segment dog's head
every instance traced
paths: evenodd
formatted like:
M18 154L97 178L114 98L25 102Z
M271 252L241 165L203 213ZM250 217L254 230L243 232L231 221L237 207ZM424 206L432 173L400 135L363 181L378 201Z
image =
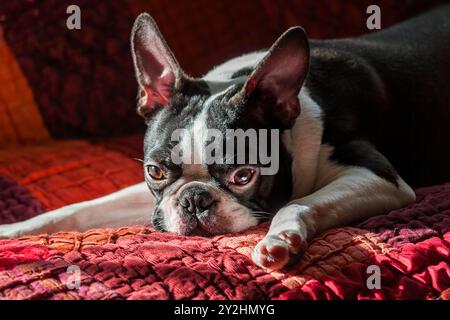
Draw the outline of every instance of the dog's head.
M297 97L308 70L309 51L307 39L302 28L291 28L278 39L258 65L240 70L228 79L219 80L195 79L188 77L182 70L160 33L153 19L147 14L141 14L134 24L131 40L132 52L136 75L139 86L138 103L138 113L143 116L148 126L144 144L144 159L145 179L157 202L152 217L152 223L157 229L186 234L217 234L241 231L267 218L289 199L291 191L290 157L281 142L283 131L291 127L300 112L300 105Z

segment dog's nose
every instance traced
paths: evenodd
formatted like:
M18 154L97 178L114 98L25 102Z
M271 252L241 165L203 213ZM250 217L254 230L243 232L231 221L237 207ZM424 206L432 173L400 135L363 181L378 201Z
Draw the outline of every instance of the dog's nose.
M182 207L190 214L195 215L205 211L210 208L214 201L214 199L210 193L202 188L190 188L184 191L183 191L179 198L179 202Z

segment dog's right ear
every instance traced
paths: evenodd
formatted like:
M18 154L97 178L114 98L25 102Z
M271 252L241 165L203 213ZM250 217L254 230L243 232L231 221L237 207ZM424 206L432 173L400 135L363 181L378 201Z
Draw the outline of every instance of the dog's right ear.
M147 119L157 107L168 105L175 89L176 89L184 75L184 74L174 56L162 36L155 22L150 15L146 13L142 13L136 19L132 30L131 41L132 54L137 81L139 85L139 95L137 111L140 115Z
M298 95L308 72L309 66L309 59L310 53L308 40L305 31L300 27L292 27L279 37L266 54L249 77L243 88L243 93L249 100L248 106L253 104L256 108L252 112L261 114L261 117L269 117L275 120L281 128L291 128L300 113L300 107Z

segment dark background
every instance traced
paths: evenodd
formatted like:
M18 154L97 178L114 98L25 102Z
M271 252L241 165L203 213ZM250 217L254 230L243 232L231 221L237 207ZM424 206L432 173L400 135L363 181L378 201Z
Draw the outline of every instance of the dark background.
M144 10L153 16L185 71L193 76L200 76L213 66L227 59L243 53L269 46L284 30L293 25L302 25L311 38L326 38L351 36L369 32L366 28L366 8L373 3L381 6L381 19L383 28L447 1L437 0L376 1L372 0L309 0L247 0L243 1L215 0L180 0L66 1L57 0L31 1L0 1L0 27L9 46L13 52L33 91L34 97L51 136L55 138L108 137L126 135L143 131L144 123L135 113L136 84L134 79L129 46L129 35L134 18ZM81 7L81 30L67 30L66 25L66 7L72 3Z

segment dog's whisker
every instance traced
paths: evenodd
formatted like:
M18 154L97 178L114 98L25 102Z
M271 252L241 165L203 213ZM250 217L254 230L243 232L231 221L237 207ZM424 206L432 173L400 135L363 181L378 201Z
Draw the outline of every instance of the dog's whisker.
M229 213L233 213L238 211L243 209L239 207L234 207L236 208L231 208L231 211L230 209Z
M265 211L250 211L250 214L254 215L269 216L273 216L273 214Z
M254 215L252 216L258 220L258 222L264 222L270 220L270 217L266 216L256 215Z

